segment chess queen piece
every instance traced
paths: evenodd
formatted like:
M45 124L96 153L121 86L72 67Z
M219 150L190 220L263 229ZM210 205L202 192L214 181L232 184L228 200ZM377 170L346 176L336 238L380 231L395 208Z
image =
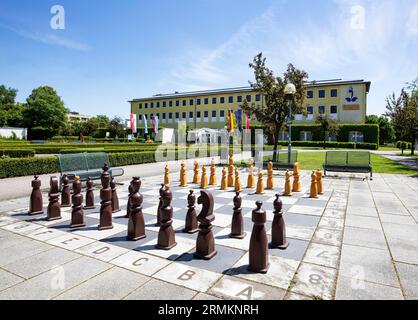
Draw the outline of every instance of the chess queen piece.
M221 188L221 190L226 190L228 189L227 176L227 171L225 167L222 170Z
M86 183L87 188L86 193L86 204L84 208L86 210L91 209L95 209L94 200L94 192L93 190L94 184L93 180L89 177Z
M166 164L165 167L164 179L164 183L168 188L170 185L170 174L168 164Z
M60 192L59 191L59 182L57 177L54 176L50 178L49 204L48 205L47 212L47 216L46 220L51 221L61 219L61 209L59 201Z
M269 161L268 163L267 182L266 189L269 190L273 190L274 188L273 170L273 165L272 161Z
M279 198L279 194L276 194L276 198L273 203L274 208L273 212L274 216L272 224L272 231L271 229L272 240L270 244L271 247L281 249L283 250L287 248L289 244L286 239L285 222L283 218L282 203L281 199Z
M42 194L40 189L41 185L41 180L40 180L38 175L35 175L33 180L31 184L32 186L32 190L30 200L29 211L29 215L35 215L42 214L43 212L43 203Z
M249 265L248 269L253 272L260 273L267 273L269 268L268 253L268 241L265 227L266 217L266 212L262 208L262 202L258 201L256 203L257 208L252 211L252 220L254 224L253 227L250 240L249 253Z
M162 197L162 205L160 210L161 214L161 225L158 234L158 240L156 248L161 249L168 250L172 248L177 245L175 238L175 234L174 230L172 226L173 220L172 221L173 213L173 209L171 205L172 197L172 193L168 186L165 187Z
M316 172L317 189L319 195L322 195L323 193L323 187L322 176L322 172L318 169Z
M264 194L264 184L263 175L263 171L260 169L258 173L258 179L257 183L256 194Z
M215 243L213 234L212 229L212 223L215 218L213 211L214 201L212 193L207 190L200 190L201 194L198 198L198 204L202 204L202 209L197 218L199 222L199 232L197 238L196 245L196 249L195 256L201 259L208 260L214 257L218 253L215 249Z
M161 184L161 186L159 190L159 203L157 209L157 221L155 225L156 226L158 227L161 226L161 220L162 220L161 216L162 198L165 189L165 185L163 184Z
M310 198L318 198L318 193L317 184L316 175L315 171L312 171L311 178L310 194Z
M139 190L141 186L141 181L139 177L133 177L128 188L128 190L129 194L127 203L126 212L127 212L126 217L129 218L131 210L131 206L130 199L132 195L139 191Z
M217 183L216 177L216 173L215 162L213 158L211 161L210 173L209 184L210 185L216 185Z
M228 173L228 187L234 187L234 165L233 154L230 154L229 158Z
M127 236L128 240L135 241L142 239L146 237L145 230L145 223L143 214L142 209L143 197L138 188L135 193L131 195L130 202L131 206L129 218L128 223L128 234Z
M83 204L82 206L83 200L83 196L81 192L81 184L80 177L76 176L73 182L72 208L71 221L70 228L77 228L84 227L85 225L84 221Z
M186 216L185 223L185 227L182 231L186 233L192 234L199 231L198 227L196 211L195 207L196 197L193 190L190 190L187 198L188 204L188 210Z
M112 213L115 213L121 211L120 207L119 206L119 201L116 188L116 183L113 176L111 179L110 185L112 197L111 196L111 201Z
M231 226L231 232L229 235L230 239L231 238L243 239L246 235L244 231L244 227L241 203L242 205L242 199L240 195L240 192L236 192L236 195L233 200L233 204L234 204L232 221Z
M293 179L292 192L301 192L300 177L299 164L296 162L295 164L294 162Z
M238 192L242 192L242 186L239 173L238 169L235 169L235 191Z
M100 220L98 229L102 230L113 229L112 218L112 190L110 186L110 181L111 177L108 171L109 169L107 164L104 164L103 171L101 175L101 181L102 187L100 191L101 206L100 209Z
M61 207L71 207L71 194L70 181L67 175L64 175L62 178L62 183L63 183L62 187L61 200Z
M208 186L208 181L207 177L206 168L205 166L202 166L202 172L201 185L201 189L206 189Z
M291 174L288 169L287 171L286 169L285 177L285 181L284 194L282 195L287 196L292 196L291 183Z
M193 183L195 184L199 184L200 180L199 171L200 167L199 169L199 164L196 160L194 163L194 170Z
M248 173L247 184L247 188L250 189L254 189L255 187L254 167L254 163L253 159L250 159Z
M180 177L180 187L187 187L187 174L185 161L183 160L181 164Z

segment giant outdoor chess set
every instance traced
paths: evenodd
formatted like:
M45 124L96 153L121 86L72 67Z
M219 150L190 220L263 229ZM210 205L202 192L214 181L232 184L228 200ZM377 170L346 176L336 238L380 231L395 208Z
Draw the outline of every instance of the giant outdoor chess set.
M347 188L340 188L337 180L322 180L323 189L317 197L312 187L316 175L301 171L297 177L299 186L290 184L291 173L279 174L268 169L267 184L261 174L254 176L253 168L234 169L230 163L227 178L226 169L211 167L209 182L204 167L193 171L170 174L167 168L164 175L118 182L112 181L105 168L101 182L95 183L96 189L88 181L86 191L82 191L80 182L76 180L73 187L74 193L70 197L68 186L64 186L62 193L58 193L58 180L51 179L50 195L33 191L30 210L36 215L29 215L27 207L13 210L0 217L0 228L105 261L118 266L161 280L225 299L292 299L315 298L332 299L334 292L342 238L343 219L348 193ZM72 197L71 206L60 206L59 200L67 203ZM36 179L31 183L35 191L38 183ZM40 202L43 197L43 208L35 208Z

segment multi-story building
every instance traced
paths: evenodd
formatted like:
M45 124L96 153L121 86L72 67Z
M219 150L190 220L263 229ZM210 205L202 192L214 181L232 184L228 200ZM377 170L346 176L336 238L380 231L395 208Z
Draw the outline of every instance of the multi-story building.
M71 112L67 113L68 122L87 122L91 117L92 116L84 115L83 115L77 112Z

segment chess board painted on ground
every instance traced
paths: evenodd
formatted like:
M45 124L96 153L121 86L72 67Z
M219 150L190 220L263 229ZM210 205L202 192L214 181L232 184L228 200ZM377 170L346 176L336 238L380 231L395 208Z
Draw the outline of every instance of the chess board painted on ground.
M276 193L284 193L284 175L275 170L274 190L267 190L261 195L255 194L255 189L246 189L247 169L241 169L242 193L242 206L246 235L244 239L229 239L233 210L234 189L222 191L219 186L208 186L215 199L213 229L217 255L209 261L197 259L194 255L197 235L183 232L187 210L187 196L191 188L199 196L199 185L189 183L188 187L179 187L179 174L171 174L171 190L173 194L173 224L177 245L170 250L155 249L159 227L155 227L159 197L159 189L164 176L143 177L140 191L143 196L142 210L146 225L146 238L136 241L127 241L127 227L126 208L129 180L119 178L117 190L121 211L113 214L113 229L98 231L100 203L99 189L95 190L95 209L84 211L86 227L70 230L71 208L61 208L62 220L46 221L47 194L43 193L44 199L45 215L28 216L28 198L10 201L1 208L0 228L15 233L106 262L161 281L190 289L201 293L203 297L230 299L332 299L335 293L335 285L341 248L344 218L348 194L348 184L336 179L323 179L324 194L315 199L309 198L310 176L309 172L302 171L301 182L303 191L290 197L281 197L289 246L286 250L269 249L270 268L266 274L253 273L247 270L249 259L249 242L252 228L251 211L256 208L255 201L262 201L267 214L266 230L270 238L273 215L273 203ZM221 169L217 168L218 184L220 181ZM188 171L188 182L192 181L192 171ZM201 207L196 202L196 210L198 214Z

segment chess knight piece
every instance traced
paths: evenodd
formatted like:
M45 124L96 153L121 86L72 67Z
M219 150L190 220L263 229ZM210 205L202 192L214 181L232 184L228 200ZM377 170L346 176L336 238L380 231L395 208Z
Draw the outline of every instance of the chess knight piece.
M64 175L62 178L62 184L63 182L61 197L61 207L71 207L71 192L70 183L69 179L67 175Z
M206 167L204 166L202 166L202 172L201 185L201 189L206 189L208 186L208 181L206 171Z
M322 195L323 193L323 187L322 176L322 172L318 169L316 172L317 189L319 195Z
M196 197L193 190L190 190L187 198L188 204L188 210L186 216L185 223L185 227L182 231L186 233L192 234L198 231L199 231L198 227L196 211L195 207Z
M242 239L247 235L244 231L244 226L242 212L241 203L242 205L242 199L240 196L240 192L236 192L236 195L233 200L233 204L234 204L232 221L231 228L231 232L228 237L233 238Z
M230 154L229 158L228 173L228 187L234 187L234 165L233 154Z
M81 184L80 177L76 176L73 183L73 187L72 204L73 204L72 209L71 221L70 228L75 228L84 227L85 225L84 220L83 205L82 207L83 200L83 196L81 193Z
M252 189L256 188L255 187L254 167L254 163L253 159L250 159L249 166L247 182L247 188Z
M162 198L165 188L164 184L161 184L161 188L159 190L159 203L157 209L157 221L155 225L156 226L161 226L161 210L160 212L162 205Z
M87 188L86 193L86 204L84 208L84 209L88 210L89 209L93 209L95 208L94 201L94 197L93 188L94 184L93 180L89 177L86 183Z
M310 198L318 198L318 194L317 183L315 171L312 171L311 178L310 194Z
M32 191L30 199L29 211L29 215L35 215L42 214L43 212L43 203L42 194L40 189L41 185L41 180L40 180L38 175L35 175L31 185L32 185Z
M160 210L161 214L161 224L158 235L158 240L156 248L161 249L168 250L172 248L177 245L175 238L175 234L174 230L172 226L173 209L171 205L172 197L172 193L170 189L166 186L162 196L162 205Z
M222 170L221 188L221 190L226 190L228 189L227 178L227 171L225 167Z
M169 170L168 165L167 163L165 167L164 179L164 183L168 188L170 185L170 181Z
M292 192L301 192L300 177L299 164L296 162L295 164L294 162L293 180Z
M250 240L249 253L249 265L248 269L253 272L260 273L267 273L269 268L268 253L268 241L265 227L266 217L266 212L262 208L262 202L258 201L256 203L257 208L252 211L252 219L253 223L254 223Z
M204 260L208 260L214 257L218 253L215 249L215 245L214 238L212 230L212 223L215 218L213 211L214 201L212 193L207 190L200 190L201 194L198 198L198 204L202 204L202 209L197 218L199 222L199 232L197 238L196 245L196 249L195 256Z
M132 195L139 191L139 190L141 186L141 181L139 177L133 177L128 188L129 194L127 203L126 212L127 212L126 217L129 218L131 210L131 206L130 199Z
M238 169L235 169L235 191L237 192L241 192L242 190L242 186L239 173Z
M258 173L258 179L257 183L256 194L264 194L264 186L263 175L263 171L260 169Z
M210 185L216 185L217 182L216 177L216 173L215 162L213 158L211 161L210 175L209 184Z
M194 171L193 182L194 184L198 184L200 182L199 169L199 164L196 160L194 163Z
M110 185L112 192L112 199L111 197L112 205L112 213L115 213L121 211L120 207L119 206L119 201L116 188L116 183L114 179L114 177L112 177L111 180Z
M291 183L291 174L288 169L287 171L286 169L285 177L285 181L284 196L292 196Z
M180 177L180 187L187 187L187 174L185 161L183 160L181 164Z
M113 229L112 218L112 190L110 187L110 180L111 178L109 172L108 173L109 168L107 164L104 164L103 171L101 175L101 180L102 188L100 191L101 206L100 209L100 221L98 229L102 230Z
M61 209L59 201L60 192L59 191L59 182L57 177L54 176L50 178L49 204L48 205L47 212L47 216L46 220L49 221L61 219Z
M273 165L272 161L269 161L268 164L268 171L266 190L270 190L274 189L273 171Z
M279 197L279 194L276 194L276 198L273 204L274 208L274 213L273 211L274 216L272 224L272 231L271 229L272 240L270 246L274 248L282 249L283 250L287 248L289 244L286 239L285 223L283 217L282 202Z
M138 188L134 194L130 198L130 202L131 206L129 218L128 223L128 234L127 236L128 240L135 241L142 239L146 237L145 230L145 226L144 217L142 211L143 197Z

